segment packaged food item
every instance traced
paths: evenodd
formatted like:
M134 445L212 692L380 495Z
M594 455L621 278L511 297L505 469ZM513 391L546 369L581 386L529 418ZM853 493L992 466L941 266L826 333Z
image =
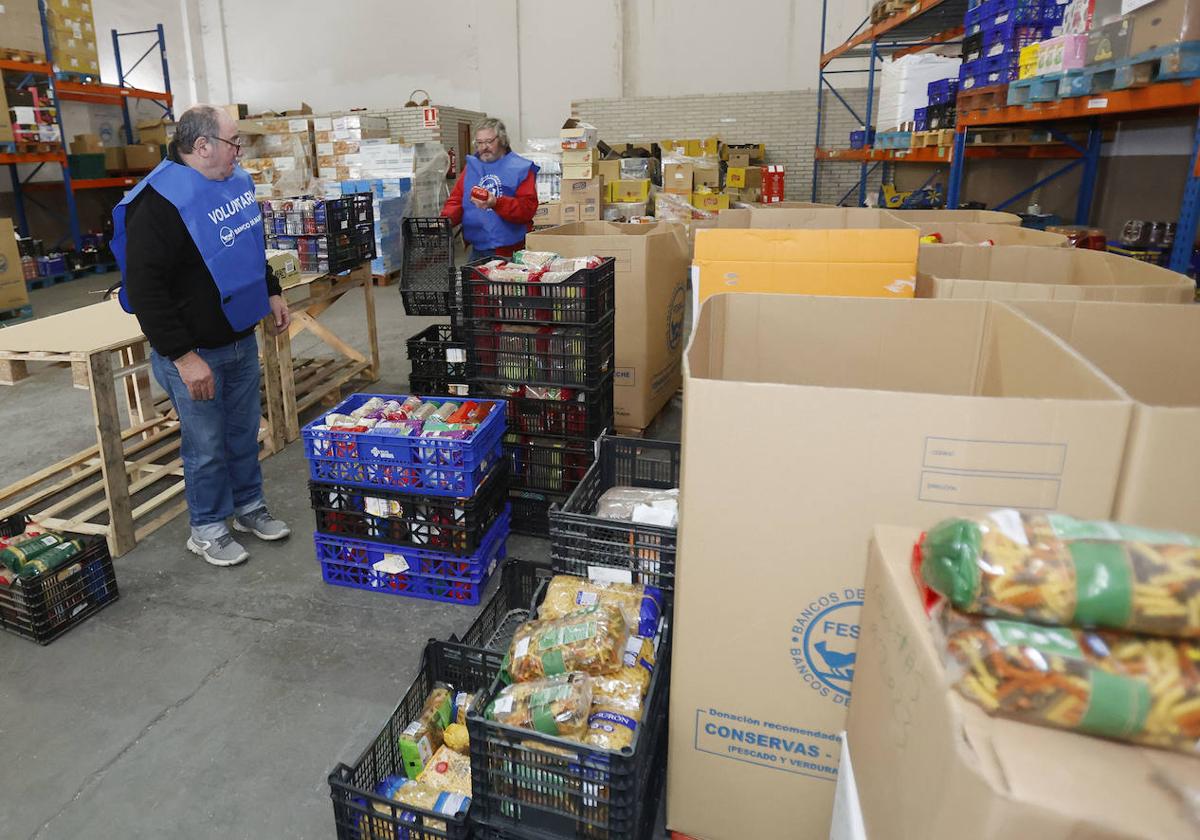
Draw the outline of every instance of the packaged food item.
M471 774L469 757L443 745L431 758L417 780L437 791L458 793L468 797L471 795Z
M436 790L424 781L410 780L395 790L392 800L401 804L450 817L467 812L470 806L470 790L465 794L457 792ZM429 837L434 836L420 830L421 827L442 833L446 832L446 823L440 820L421 817L414 813L402 812L400 816L402 822L421 826L403 831L398 837ZM397 836L389 831L387 834L378 833L372 836L372 840L387 838L393 838ZM376 804L376 809L388 814L388 811ZM367 836L364 832L364 840Z
M431 417L439 407L432 402L423 403L413 410L410 415L411 419L424 421Z
M665 527L677 527L679 488L664 489L642 488L615 486L604 492L598 501L595 516L607 519L657 525Z
M656 663L656 652L653 640L645 637L631 636L624 651L622 667L611 675L615 679L637 685L643 697L648 692L651 677Z
M634 584L594 582L584 578L566 575L555 575L548 583L546 593L537 615L542 619L557 619L597 603L611 604L621 610L631 633L636 636L653 636L657 630L661 612L662 594L657 588Z
M423 429L423 425L421 421L411 420L404 420L394 421L386 420L376 424L373 431L402 436L413 436L420 435Z
M593 691L591 677L581 672L573 672L506 686L487 706L484 713L485 718L511 726L533 730L548 735L580 741L586 732Z
M968 615L944 604L934 621L942 634L950 680L961 694L993 714L1032 723L1195 754L1200 734L1200 643L1101 631L1088 631Z
M398 737L398 745L406 774L411 779L417 778L435 752L442 746L444 729L451 723L452 688L444 683L436 683L417 718L412 721Z
M577 671L598 675L614 672L623 665L623 654L629 635L627 624L620 609L607 603L598 603L560 618L528 621L517 628L504 665L514 681L521 682Z
M384 400L378 397L372 397L359 407L351 411L351 416L357 418L361 418L369 416L373 412L383 409L385 404Z
M469 755L469 732L464 724L455 722L450 724L443 734L444 747L448 748L458 753L465 755Z
M412 414L422 403L421 399L414 395L409 395L395 412L401 414L409 418Z
M446 419L447 424L460 424L468 422L468 418L473 411L478 407L478 403L468 400L459 406L457 410Z
M643 694L639 685L627 681L618 676L604 676L593 678L593 696L588 721L588 730L584 738L584 743L601 749L618 750L632 747L637 727L641 720Z
M466 422L474 424L482 424L492 409L493 405L489 403L480 403L467 415Z
M78 539L59 543L40 553L25 562L21 567L18 574L23 578L31 578L43 573L55 570L65 564L83 551L83 544Z
M21 568L40 554L47 551L63 542L63 538L55 534L42 534L12 541L0 554L0 562L10 570L14 572L20 572Z
M459 409L459 404L451 401L446 401L431 414L427 419L440 421L444 423L448 422L448 418L454 414Z
M1057 513L1023 513L1013 510L997 510L981 517L946 519L924 535L919 547L922 579L956 608L967 612L1058 625L1105 627L1164 636L1200 638L1200 538L1180 533L1149 530L1115 523L1081 521Z
M470 188L470 196L475 199L482 201L488 201L492 196L491 192L482 186L477 185Z
M475 694L466 692L458 692L454 698L453 706L454 710L453 718L456 723L466 726L466 722L468 709L475 698Z
M552 252L523 250L515 253L513 257L513 262L533 267L541 268L558 258L558 254Z

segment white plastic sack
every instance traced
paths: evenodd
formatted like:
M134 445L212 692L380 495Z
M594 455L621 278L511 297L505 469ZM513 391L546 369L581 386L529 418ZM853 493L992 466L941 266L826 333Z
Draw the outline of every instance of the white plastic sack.
M914 120L914 110L928 106L928 85L932 82L949 78L957 78L961 63L960 59L933 55L924 54L905 56L894 61L886 61L878 78L876 91L878 95L875 124L878 131L892 131L902 124Z

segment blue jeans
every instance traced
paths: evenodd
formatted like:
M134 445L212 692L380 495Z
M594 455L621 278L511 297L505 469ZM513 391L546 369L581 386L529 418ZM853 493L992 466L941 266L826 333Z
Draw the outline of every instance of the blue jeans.
M210 367L214 376L215 396L213 400L197 401L192 399L174 363L156 352L151 353L152 367L157 380L167 393L180 418L185 489L193 536L209 541L227 532L226 520L233 515L243 515L263 506L262 474L258 458L258 434L261 416L260 395L260 372L256 339L252 335L218 349L200 349L196 351Z

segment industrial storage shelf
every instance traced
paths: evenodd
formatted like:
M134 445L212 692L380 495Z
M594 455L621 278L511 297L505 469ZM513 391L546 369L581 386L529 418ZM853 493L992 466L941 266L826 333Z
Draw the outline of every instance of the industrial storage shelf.
M173 101L172 93L166 92L151 91L128 87L99 83L82 83L66 81L58 81L57 86L58 99L95 104L112 104L119 105L131 98L152 100L171 105Z
M818 149L814 153L817 159L824 160L854 162L880 162L948 164L953 161L953 147L944 146L913 149ZM969 159L1059 159L1080 157L1080 153L1071 147L1060 144L1034 144L1028 145L994 146L968 146L965 153Z
M52 71L52 67L49 63L35 62L25 62L6 59L0 59L0 70L7 70L45 75L49 75Z
M838 58L865 57L871 54L871 42L884 42L873 45L876 54L910 50L915 44L927 42L931 46L961 34L969 0L921 0L906 11L897 14L854 35L839 46L821 56L821 68Z
M65 152L61 151L56 152L4 154L0 152L0 165L55 163L66 165L67 161Z
M141 176L116 176L97 179L72 179L71 188L76 191L80 190L112 188L131 187L141 180ZM63 181L49 181L47 182L34 182L23 185L25 190L37 190L41 191L59 189L63 187Z
M1177 110L1194 112L1200 105L1200 80L1163 82L1143 87L1109 91L1094 95L973 112L960 116L958 127L992 126L1034 122L1041 123L1112 116L1126 118L1141 115L1161 116L1163 112Z

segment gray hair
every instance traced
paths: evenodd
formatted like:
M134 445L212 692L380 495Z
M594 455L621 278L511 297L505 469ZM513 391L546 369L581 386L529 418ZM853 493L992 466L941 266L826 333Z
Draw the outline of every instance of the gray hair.
M217 108L207 105L196 105L184 112L177 123L174 139L177 147L180 152L189 154L193 152L196 141L202 137L213 138L219 137L220 131Z
M475 135L482 130L491 130L495 132L498 138L500 143L507 152L511 150L506 127L504 122L495 118L485 118L477 123L474 128Z

